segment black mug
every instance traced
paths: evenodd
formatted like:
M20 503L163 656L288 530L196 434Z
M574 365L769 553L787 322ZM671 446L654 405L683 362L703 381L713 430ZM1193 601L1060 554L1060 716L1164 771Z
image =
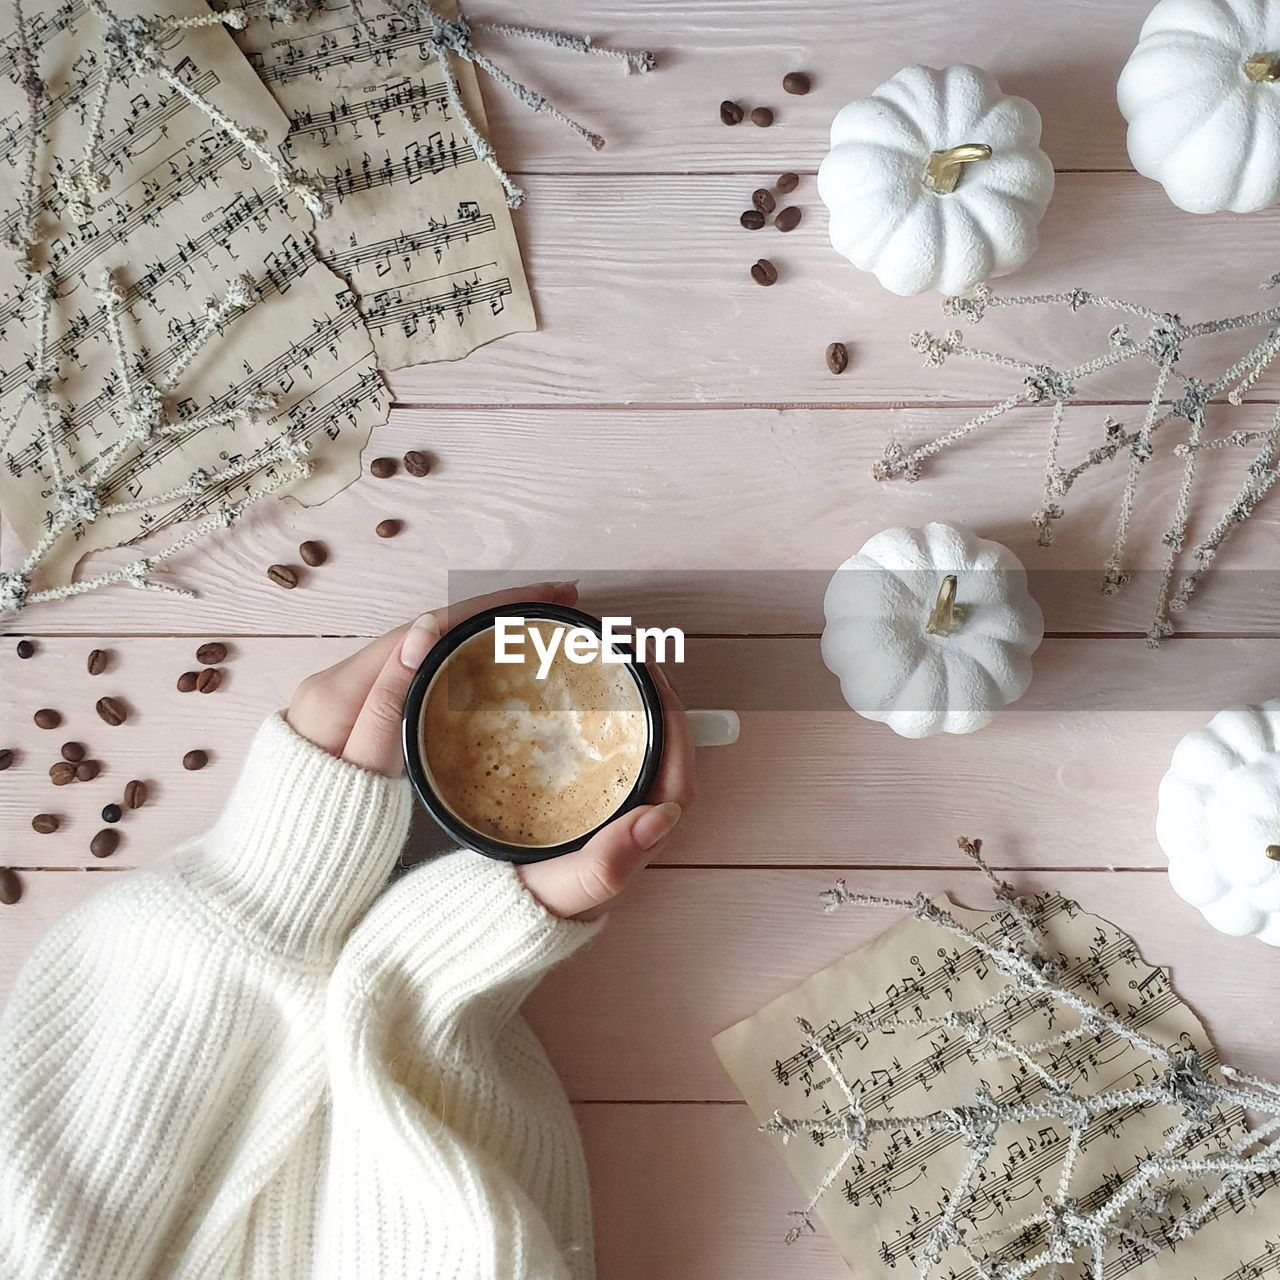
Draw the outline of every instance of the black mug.
M437 822L455 841L490 857L515 863L538 862L569 853L583 847L600 828L641 803L655 779L661 761L664 738L664 722L660 697L653 678L643 663L625 655L622 664L634 683L645 718L646 737L640 768L628 793L604 820L572 838L552 845L529 845L510 843L474 829L454 812L433 782L430 768L424 758L422 720L431 685L458 649L474 637L492 629L498 617L550 622L590 631L603 640L601 621L579 610L564 606L532 602L487 609L453 627L437 642L415 674L407 694L402 727L404 756L408 777L419 800Z

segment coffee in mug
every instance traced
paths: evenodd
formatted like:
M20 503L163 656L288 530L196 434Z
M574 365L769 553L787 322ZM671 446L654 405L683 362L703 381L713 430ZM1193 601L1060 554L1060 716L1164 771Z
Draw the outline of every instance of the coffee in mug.
M451 653L429 688L420 724L422 758L433 789L449 810L472 830L506 844L533 847L557 846L603 824L621 808L641 775L650 737L648 718L636 679L623 664L576 663L564 654L564 623L540 619L528 621L522 661L509 665L495 662L495 638L491 630L472 636ZM555 656L541 669L532 635L542 639L541 651Z
M452 838L487 855L515 862L539 861L578 849L603 825L640 802L654 780L662 753L663 721L658 692L645 665L617 652L618 661L573 662L565 653L563 632L584 630L601 638L601 623L589 615L564 606L528 602L484 611L454 627L434 645L410 686L404 717L404 748L408 775L421 802ZM514 639L505 649L519 661L498 662L497 620L521 620Z
M432 649L412 680L405 706L403 744L408 776L421 803L454 840L489 856L515 862L539 861L577 850L610 821L643 801L655 778L662 756L664 729L661 701L649 670L630 654L610 650L611 661L603 661L602 623L590 615L564 606L528 602L487 610L453 627ZM689 712L690 727L699 746L736 741L737 717L731 712ZM566 652L570 632L596 637L600 652L590 661L577 661ZM520 660L498 662L498 620L521 620L507 654Z

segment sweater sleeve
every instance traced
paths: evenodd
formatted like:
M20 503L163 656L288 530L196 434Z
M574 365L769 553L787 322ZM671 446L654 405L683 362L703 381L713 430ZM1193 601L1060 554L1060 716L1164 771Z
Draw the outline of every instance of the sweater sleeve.
M25 966L0 1024L0 1272L6 1280L223 1280L352 1280L402 1280L588 1280L593 1271L585 1169L570 1108L547 1059L517 1011L526 993L547 969L589 939L599 926L556 920L526 892L513 868L468 854L449 854L384 889L406 834L412 805L408 785L356 769L300 739L278 715L263 724L216 827L147 870L123 875L57 926Z
M112 884L58 924L25 965L0 1023L0 1272L9 1280L248 1275L244 1260L270 1238L284 1276L313 1250L310 1210L300 1190L272 1201L289 1206L282 1226L256 1202L308 1151L315 1152L325 1094L323 1031L325 993L341 946L383 887L406 835L412 803L407 786L344 764L297 737L278 715L260 729L218 825L148 870L110 877Z
M265 721L252 744L235 787L211 834L179 852L161 874L171 873L202 908L250 946L261 946L291 960L330 966L351 929L385 887L408 833L413 804L408 781L374 774L333 756L298 736L278 713Z
M420 1260L423 1274L508 1280L584 1280L593 1274L589 1196L577 1129L559 1081L540 1046L518 1012L522 1001L547 970L590 940L601 926L552 917L525 889L514 867L468 853L453 853L415 871L386 894L352 933L330 987L326 1024L335 1152L327 1194L330 1202L351 1206L348 1215L325 1215L331 1229L326 1245L332 1275L369 1275L359 1221L370 1215L383 1224L382 1250Z

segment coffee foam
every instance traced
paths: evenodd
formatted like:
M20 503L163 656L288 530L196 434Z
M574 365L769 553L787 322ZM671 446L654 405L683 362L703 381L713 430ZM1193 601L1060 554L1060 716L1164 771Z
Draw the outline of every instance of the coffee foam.
M497 664L494 655L494 631L487 630L461 644L436 674L426 696L421 729L422 755L434 789L450 810L471 829L507 843L534 847L560 844L593 829L612 815L631 792L643 766L648 738L648 720L638 687L625 664L573 663L558 648L544 679L537 679L538 660L531 638L525 637L520 664ZM565 625L534 619L525 628L540 631L546 645Z

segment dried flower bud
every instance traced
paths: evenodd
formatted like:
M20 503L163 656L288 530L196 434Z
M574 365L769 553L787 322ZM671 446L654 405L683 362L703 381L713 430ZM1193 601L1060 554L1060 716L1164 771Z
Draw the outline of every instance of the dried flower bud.
M226 293L226 304L242 308L248 307L254 299L254 283L251 277L242 274L231 282Z

